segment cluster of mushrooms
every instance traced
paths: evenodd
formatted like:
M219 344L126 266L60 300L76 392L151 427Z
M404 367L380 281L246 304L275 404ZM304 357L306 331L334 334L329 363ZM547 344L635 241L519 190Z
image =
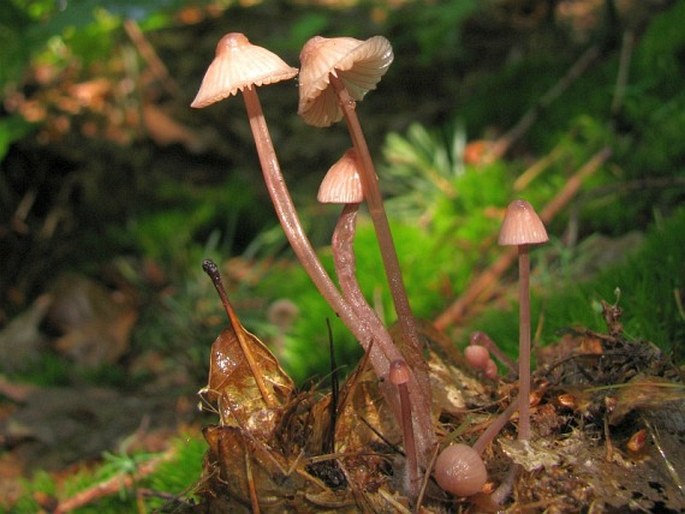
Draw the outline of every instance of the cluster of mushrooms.
M202 108L241 92L244 100L266 186L283 229L296 255L323 297L362 346L377 377L384 397L402 428L405 463L402 472L404 490L408 497L415 498L426 475L431 475L444 490L460 497L478 493L488 478L481 454L515 411L519 411L518 436L524 442L530 438L529 404L530 378L529 247L547 240L545 228L529 203L521 199L509 204L499 237L500 245L517 245L519 251L520 307L519 396L480 437L474 445L450 444L434 459L437 443L431 411L431 387L416 322L408 301L373 162L356 111L356 103L378 84L394 58L390 42L380 35L363 41L349 37L326 38L317 36L307 41L300 54L298 114L311 126L326 127L345 119L353 145L329 170L322 182L318 194L319 202L343 204L332 238L337 286L323 267L304 231L282 174L256 90L260 86L295 78L299 72L270 51L250 43L242 33L228 33L219 41L214 59L205 75L192 107ZM357 282L353 246L358 210L363 201L366 205L375 230L401 333L401 342L395 340L365 299ZM504 365L513 365L484 334L475 334L465 353L467 362L491 379L497 377L497 367L491 354ZM495 494L506 497L508 484L503 484Z

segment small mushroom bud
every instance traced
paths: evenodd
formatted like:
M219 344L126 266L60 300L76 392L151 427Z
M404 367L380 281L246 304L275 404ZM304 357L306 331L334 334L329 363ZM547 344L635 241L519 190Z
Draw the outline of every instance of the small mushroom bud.
M465 444L454 444L445 448L436 459L434 475L437 482L442 489L456 496L470 496L480 492L487 479L487 471L483 461L477 451Z
M492 379L496 379L498 374L498 369L496 364L493 359L488 359L484 369L484 374L487 378Z
M484 346L478 345L469 345L464 350L464 355L468 364L473 368L477 370L485 370L488 363L491 360L489 352Z
M498 346L487 334L481 331L474 331L470 337L470 345L477 345L484 346L492 355L495 358L512 372L516 372L517 364L512 361Z

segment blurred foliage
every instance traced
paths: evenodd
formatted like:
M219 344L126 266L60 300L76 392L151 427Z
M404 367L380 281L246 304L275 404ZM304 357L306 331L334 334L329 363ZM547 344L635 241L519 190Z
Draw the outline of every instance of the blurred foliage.
M461 1L437 2L429 7L422 2L409 2L400 9L393 10L389 12L388 26L393 35L393 41L397 48L402 48L406 45L416 46L418 62L423 65L433 64L442 60L451 59L462 54L461 31L464 22L476 11L479 3L474 0L465 0ZM410 26L412 30L405 30Z
M122 487L117 494L106 496L94 503L83 506L76 510L79 514L100 513L127 513L134 512L143 504L149 509L158 509L169 503L169 495L190 495L190 485L195 483L201 472L203 456L206 450L206 444L203 438L197 433L180 434L169 442L168 458L159 453L149 453L138 451L122 451L116 454L106 454L103 463L95 467L83 466L64 480L59 480L45 472L39 471L25 484L26 493L13 507L11 512L15 514L31 514L42 511L40 500L69 498L89 488L94 487L115 476L125 477L130 476L144 463L156 459L163 458L162 462L155 466L154 472L134 482L135 487ZM148 492L145 498L135 496L135 488L145 488Z
M0 23L4 50L1 83L18 79L26 65L33 58L58 58L57 49L65 50L68 45L73 53L88 62L105 57L112 49L110 36L124 18L139 21L145 28L154 29L169 25L178 9L187 2L179 0L113 0L109 1L89 0L72 1L66 0L7 0L0 11Z

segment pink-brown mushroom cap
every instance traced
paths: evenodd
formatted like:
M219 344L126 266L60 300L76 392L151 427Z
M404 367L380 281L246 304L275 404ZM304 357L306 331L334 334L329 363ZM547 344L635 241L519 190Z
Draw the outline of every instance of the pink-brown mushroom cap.
M484 346L478 345L469 345L464 350L464 355L468 364L474 369L485 370L487 364L490 359L490 353Z
M361 101L367 92L374 89L391 64L394 57L391 45L387 39L381 36L375 36L363 41L349 37L326 38L316 35L304 45L300 55L301 67L299 79L299 98L298 113L306 123L320 127L326 127L342 119L342 113L336 93L330 85L330 74L337 74L354 100Z
M493 359L489 359L486 363L486 364L484 368L484 373L486 377L490 379L493 379L497 378L498 373L498 369L496 364Z
M202 108L235 94L249 87L266 85L295 77L299 73L297 69L289 66L278 56L265 48L251 44L243 34L234 32L224 35L217 45L215 58L207 69L196 97L190 105L194 108Z
M456 496L470 496L480 492L487 479L487 471L481 456L472 448L464 444L452 444L444 449L437 457L434 470L435 479L442 489Z
M546 230L543 223L529 202L521 199L512 201L507 208L506 213L500 231L498 239L498 244L503 245L519 245L543 243L549 240Z
M392 384L397 386L409 383L410 377L410 371L408 366L404 360L399 359L391 362L389 372L389 380Z
M320 185L317 196L318 201L324 203L336 203L340 204L361 203L364 198L362 186L359 171L360 167L354 149L348 149L342 157L329 169Z

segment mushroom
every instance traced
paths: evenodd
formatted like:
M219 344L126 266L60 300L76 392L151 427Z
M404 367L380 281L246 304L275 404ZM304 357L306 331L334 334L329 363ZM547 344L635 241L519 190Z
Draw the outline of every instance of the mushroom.
M509 358L487 334L481 331L476 331L471 334L469 344L472 345L483 346L501 363L505 365L509 370L515 373L517 372L517 364Z
M477 370L485 370L488 363L491 359L488 349L480 345L469 345L464 350L464 355L467 362L471 367Z
M497 366L493 359L490 358L486 363L484 370L484 374L486 378L493 379L497 378L498 371Z
M288 65L279 57L265 48L250 44L249 40L243 34L234 32L224 35L217 45L215 58L207 69L199 90L190 107L203 108L242 91L247 96L255 96L254 87L270 84L293 78L297 75L298 70ZM247 93L252 90L252 94Z
M308 124L324 128L345 117L352 141L361 165L360 172L364 195L376 233L397 316L405 337L418 353L421 348L415 321L408 300L395 248L384 207L373 162L355 109L356 101L362 100L366 93L375 87L387 70L394 58L391 44L383 36L375 36L363 41L348 37L326 38L316 35L305 44L300 54L301 70L299 78L300 92L298 112Z
M375 312L366 301L357 280L353 242L356 230L356 222L359 205L363 197L358 171L359 167L354 149L349 149L328 171L319 187L317 198L321 203L335 203L344 205L333 233L332 245L335 269L343 296L352 308L356 316L369 326L374 336L374 350L382 351L389 362L403 357Z
M497 377L497 365L491 357L487 347L475 344L471 344L465 348L464 355L467 362L471 367L482 372L488 378L493 379Z
M471 496L481 491L483 486L487 480L487 471L484 463L478 452L466 444L459 443L447 446L438 456L435 463L434 476L439 486L446 491L457 496Z
M280 167L255 87L293 78L297 73L297 69L290 67L277 56L264 48L254 45L241 33L228 33L218 43L215 56L206 73L192 107L202 108L242 91L247 112L266 186L283 229L296 255L321 294L366 350L370 347L373 336L367 324L359 320L350 305L344 299L326 272L313 249L303 229L281 172ZM381 352L371 352L370 361L377 375L384 376L390 364Z
M407 485L407 489L414 494L418 493L419 480L417 452L413 426L413 418L408 386L411 376L411 372L409 367L403 359L394 360L390 365L389 378L390 383L397 387L400 401L401 419L403 434L404 447L407 465L406 473Z
M353 204L358 204L362 202L364 197L360 179L358 161L354 149L350 148L344 154L328 171L320 185L317 196L318 201L322 203Z
M487 478L487 471L481 456L488 444L492 441L508 422L512 415L518 407L517 402L512 402L504 411L497 416L481 434L471 447L461 443L447 446L437 457L434 468L434 474L437 482L445 490L458 496L469 496L480 492ZM511 488L511 484L503 483L496 498L490 498L499 504Z
M391 64L394 57L391 45L385 37L375 36L365 41L349 37L326 38L316 35L304 45L300 55L302 68L299 79L300 85L300 97L298 112L308 124L319 127L326 127L343 119L343 110L340 105L338 93L331 86L331 75L341 80L353 100L360 101L370 90L374 89Z
M319 201L330 203L340 203L344 205L333 233L332 248L336 273L344 298L352 307L358 318L368 325L374 335L374 343L370 352L382 352L390 363L388 377L390 383L398 386L397 391L389 390L385 384L381 386L398 421L403 426L403 437L407 459L407 490L412 496L416 496L419 479L418 462L425 463L423 457L432 448L434 436L431 414L431 402L426 400L413 372L407 364L391 337L376 313L367 302L357 281L353 242L356 230L356 221L362 191L358 173L359 165L354 149L349 149L329 170L322 182L318 194ZM397 370L397 366L402 369L399 376ZM400 376L402 384L396 383Z
M529 289L530 271L529 250L530 246L548 241L548 235L542 222L531 205L527 201L519 199L511 202L507 208L498 239L499 245L514 245L518 247L519 272L519 417L518 439L525 441L530 438L530 348L531 344L530 303L530 293Z

